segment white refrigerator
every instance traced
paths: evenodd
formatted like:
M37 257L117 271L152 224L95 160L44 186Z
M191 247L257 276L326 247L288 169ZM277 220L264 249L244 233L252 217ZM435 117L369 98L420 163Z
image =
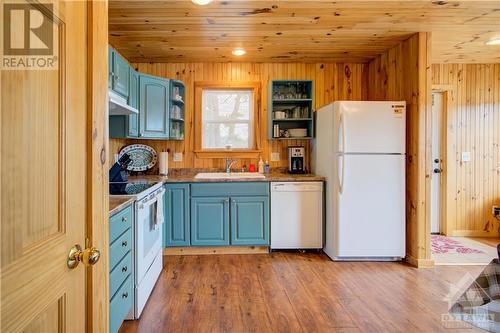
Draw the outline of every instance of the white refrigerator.
M326 219L324 252L334 260L398 260L405 257L405 129L406 107L404 101L384 102L338 101L320 108L316 114L316 137L313 144L313 153L312 164L314 173L326 177Z

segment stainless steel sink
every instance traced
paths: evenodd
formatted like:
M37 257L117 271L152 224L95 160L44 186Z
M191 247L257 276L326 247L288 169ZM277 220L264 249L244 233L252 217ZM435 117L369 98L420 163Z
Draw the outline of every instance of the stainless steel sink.
M213 173L198 173L195 177L195 179L263 179L266 177L265 176L259 173L253 172L233 172L229 173L221 172L217 172Z

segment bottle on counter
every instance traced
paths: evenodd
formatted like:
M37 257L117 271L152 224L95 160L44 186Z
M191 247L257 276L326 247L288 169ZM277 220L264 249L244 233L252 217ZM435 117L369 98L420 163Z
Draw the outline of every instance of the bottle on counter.
M262 157L260 157L260 159L258 163L258 172L262 174L264 173L264 163L262 159Z
M264 167L264 172L265 174L269 174L270 172L270 166L268 160L266 160Z

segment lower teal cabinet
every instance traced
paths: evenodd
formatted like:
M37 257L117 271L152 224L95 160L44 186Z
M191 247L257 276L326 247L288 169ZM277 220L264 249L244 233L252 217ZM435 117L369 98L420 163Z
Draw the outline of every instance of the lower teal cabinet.
M250 197L235 197L231 198L231 245L269 245L269 198L262 196L252 196Z
M229 197L193 197L191 200L191 245L206 246L230 245L229 234Z
M166 184L165 187L164 204L165 218L165 222L163 243L164 247L183 246L188 246L191 244L190 237L190 184Z
M134 293L133 286L133 275L129 275L127 279L123 283L118 290L110 302L109 313L110 311L109 322L109 329L110 333L116 333L121 326L124 320L133 307L133 297Z
M132 251L134 239L133 240L134 216L133 206L131 205L110 216L109 224L109 268L110 272L109 279L110 304L109 329L111 333L116 333L129 313L133 309L134 299L134 278L133 255Z

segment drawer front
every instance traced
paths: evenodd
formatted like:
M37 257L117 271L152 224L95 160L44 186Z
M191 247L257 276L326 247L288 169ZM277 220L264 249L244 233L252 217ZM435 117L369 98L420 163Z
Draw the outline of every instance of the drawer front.
M133 266L132 265L132 256L130 251L116 266L110 273L110 297L112 298L115 294L119 288L126 279L127 277L131 275Z
M211 197L220 196L264 196L269 195L269 182L238 182L230 183L224 182L222 183L193 183L191 186L191 194L193 197L202 196L207 196Z
M132 228L130 228L115 240L110 246L110 256L109 263L110 271L112 271L120 260L129 252L131 251L132 247Z
M133 216L133 212L132 205L131 205L110 217L110 228L109 239L111 243L123 233L127 229L131 228L132 224Z
M127 315L131 311L133 307L133 289L132 278L130 275L126 280L120 287L118 291L115 296L111 299L110 306L110 332L115 333L118 331Z

